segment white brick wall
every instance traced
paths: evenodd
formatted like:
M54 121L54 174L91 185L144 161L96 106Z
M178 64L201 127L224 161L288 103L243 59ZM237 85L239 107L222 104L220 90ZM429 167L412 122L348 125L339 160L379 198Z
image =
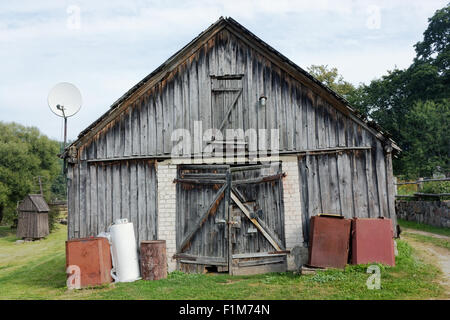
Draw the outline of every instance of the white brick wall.
M171 272L176 269L176 261L172 258L176 251L176 184L172 182L176 178L177 166L172 164L169 160L157 163L158 198L158 239L166 240L166 249L168 264L168 271Z
M294 156L290 157L280 157L282 164L282 171L286 173L286 177L283 178L284 211L285 217L285 227L286 249L291 251L293 247L298 246L303 247L302 221L301 202L299 180L298 159ZM295 270L294 257L290 255L288 257L288 270Z

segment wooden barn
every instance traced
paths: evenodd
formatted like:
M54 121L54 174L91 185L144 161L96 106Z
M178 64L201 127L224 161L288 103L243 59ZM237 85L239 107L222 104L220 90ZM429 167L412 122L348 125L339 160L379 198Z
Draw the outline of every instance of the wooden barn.
M231 18L221 18L117 100L108 111L80 134L77 140L68 147L64 155L68 164L68 239L92 236L106 230L115 219L127 218L134 223L137 241L160 239L166 240L169 271L177 269L192 272L202 272L206 270L228 271L231 275L294 269L301 263L308 243L309 218L320 213L340 214L346 217L390 217L396 225L392 168L392 155L400 150L380 128L359 116L345 100Z

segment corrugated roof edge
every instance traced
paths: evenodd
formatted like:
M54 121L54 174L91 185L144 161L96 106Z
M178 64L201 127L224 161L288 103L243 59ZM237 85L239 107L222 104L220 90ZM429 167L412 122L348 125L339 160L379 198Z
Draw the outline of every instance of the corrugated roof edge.
M355 109L351 107L349 102L343 97L323 83L275 49L254 34L231 17L221 17L187 44L171 56L157 68L144 78L113 103L107 111L79 134L78 139L72 142L66 149L74 145L85 135L90 131L130 96L145 84L153 77L159 73L166 66L179 55L200 39L204 35L220 25L220 24L227 23L241 30L245 33L249 35L260 44L269 51L291 66L316 84L324 89L347 107L350 112L369 127L374 129L390 142L395 151L401 151L401 149L391 138L391 134L384 129L374 121L370 121Z

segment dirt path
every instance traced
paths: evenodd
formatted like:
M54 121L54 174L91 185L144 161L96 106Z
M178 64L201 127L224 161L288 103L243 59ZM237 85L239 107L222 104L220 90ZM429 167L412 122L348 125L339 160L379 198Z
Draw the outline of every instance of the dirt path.
M417 230L413 229L406 228L402 228L402 231L421 235L428 236L435 238L442 239L449 241L450 241L450 237L438 234L422 231Z
M445 296L450 300L450 250L436 246L430 243L418 241L410 237L408 237L407 233L411 233L429 236L442 239L446 239L450 241L450 237L411 229L404 229L403 232L402 237L410 243L414 248L418 250L421 257L425 259L435 265L439 267L442 271L442 276L440 282L446 289Z

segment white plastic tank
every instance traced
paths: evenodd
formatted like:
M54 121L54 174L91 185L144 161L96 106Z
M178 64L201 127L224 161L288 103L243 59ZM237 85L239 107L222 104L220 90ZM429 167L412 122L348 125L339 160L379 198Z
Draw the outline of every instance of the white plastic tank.
M111 248L113 267L111 274L113 278L116 282L131 282L140 279L140 271L138 253L134 231L133 223L129 223L127 219L117 219L110 228L111 244Z

